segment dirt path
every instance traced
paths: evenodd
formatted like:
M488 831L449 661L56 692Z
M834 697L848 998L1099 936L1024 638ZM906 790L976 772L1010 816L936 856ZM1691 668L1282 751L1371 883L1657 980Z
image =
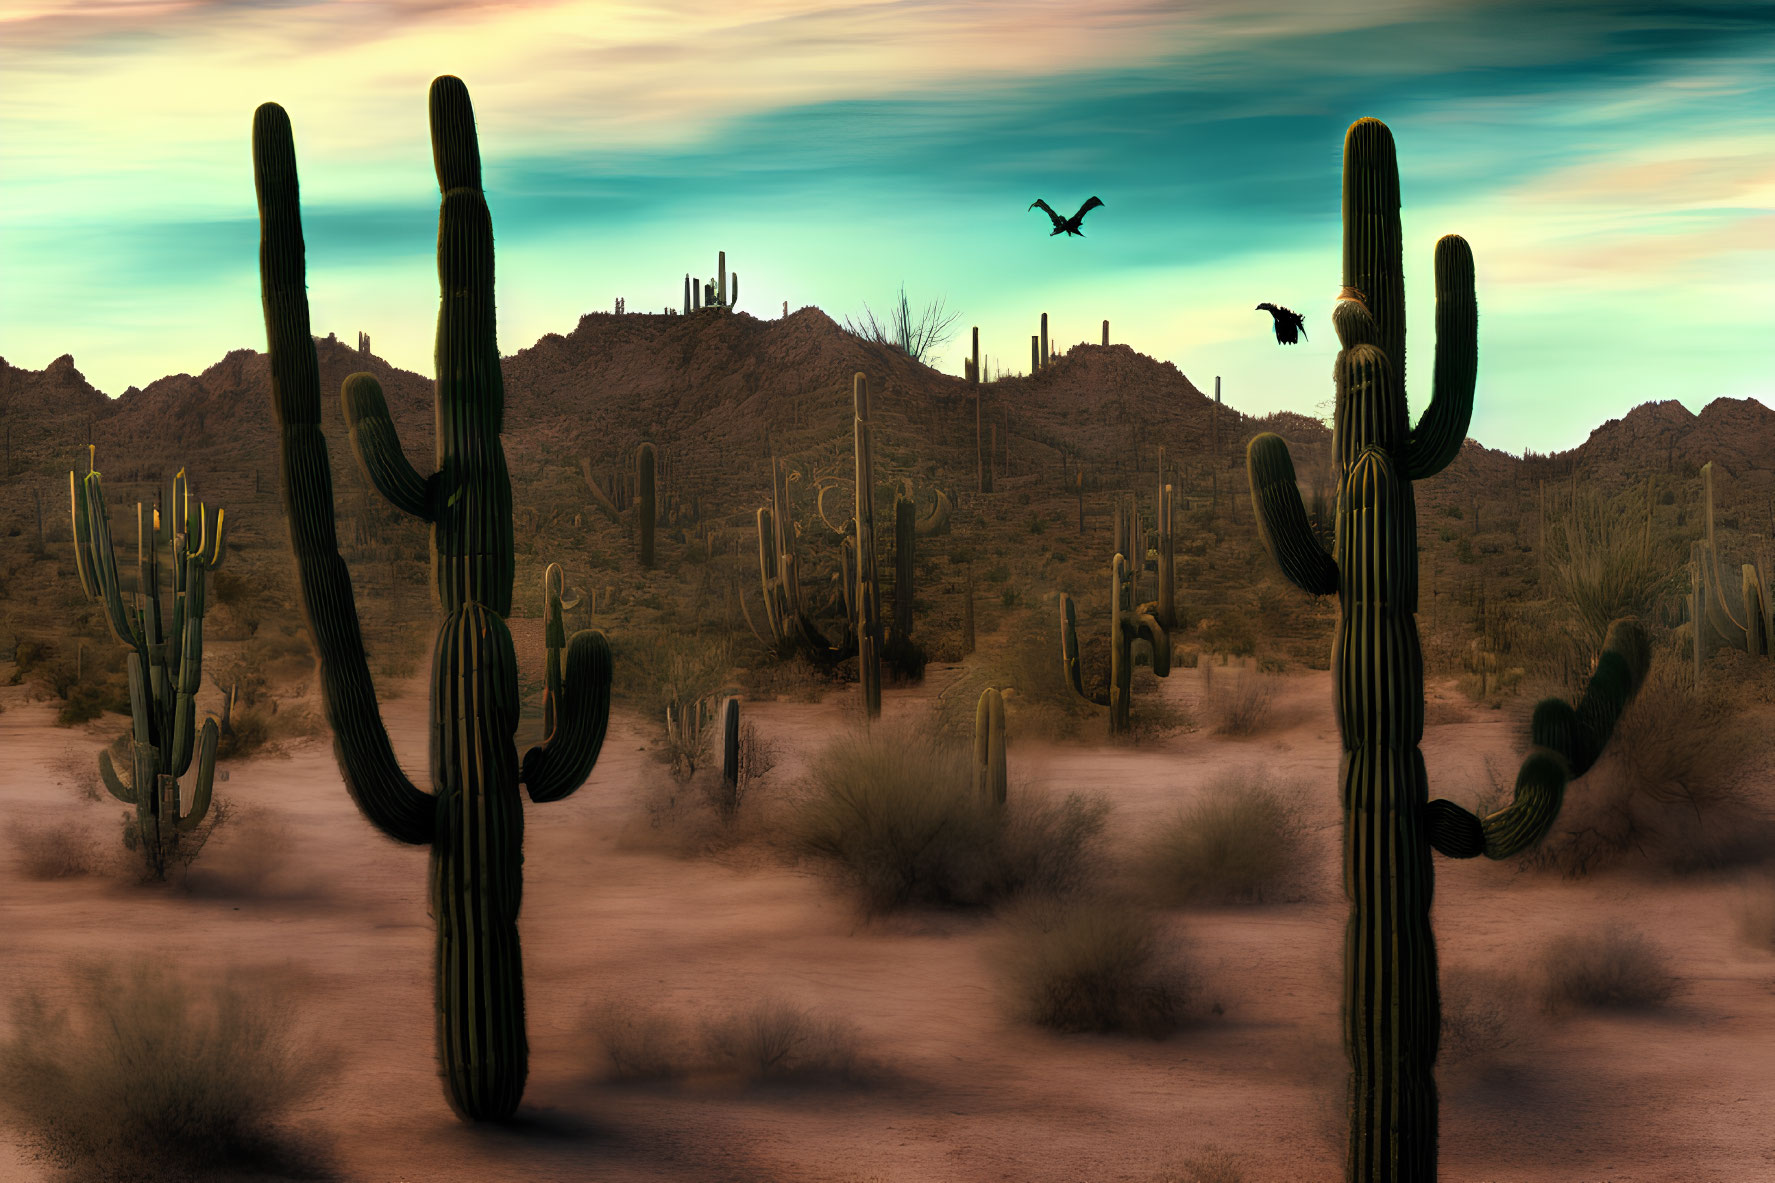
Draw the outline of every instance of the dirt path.
M344 1178L375 1183L563 1180L827 1183L1086 1183L1151 1180L1160 1167L1213 1143L1239 1155L1247 1180L1327 1180L1341 1175L1343 1061L1337 1038L1343 912L1336 850L1335 743L1326 673L1287 678L1270 731L1237 741L1190 733L1129 749L1019 741L1011 751L1013 785L1104 793L1114 804L1110 840L1122 852L1220 771L1251 767L1305 784L1326 838L1316 856L1321 898L1290 905L1181 911L1168 917L1169 933L1202 964L1226 1015L1162 1042L1033 1033L1003 1018L987 956L993 922L949 915L863 924L821 878L769 862L686 860L633 845L640 787L663 777L634 718L618 717L591 783L565 803L528 807L523 936L533 1062L523 1125L513 1130L468 1130L450 1116L434 1074L425 852L381 839L345 797L328 742L306 742L289 757L235 765L225 790L262 811L288 854L281 871L254 890L147 891L110 876L35 883L0 868L0 959L8 986L54 982L69 955L173 949L185 966L265 965L301 979L309 1016L344 1053L339 1079L302 1117L325 1131ZM1437 929L1444 967L1526 967L1554 933L1626 919L1674 952L1690 988L1666 1013L1542 1022L1486 1074L1444 1073L1442 1178L1450 1183L1695 1183L1775 1179L1775 958L1740 945L1732 928L1736 880L1653 881L1616 876L1573 882L1438 859ZM694 1018L774 995L853 1022L894 1079L878 1088L772 1093L600 1084L585 1015L599 1000L640 998ZM71 741L97 747L111 732L56 729L46 708L0 689L0 813L12 823L80 814L110 843L118 805L83 803L53 783L52 768ZM1502 712L1430 728L1424 748L1438 794L1470 801L1483 782L1485 757L1513 772L1514 735ZM804 756L847 724L841 705L750 704L747 716L784 749L775 780L792 781ZM384 708L400 754L416 773L424 772L423 679ZM936 669L923 696L889 692L888 713L915 717L945 674ZM0 1177L45 1178L11 1149L0 1153ZM1197 671L1179 671L1164 692L1189 701ZM216 866L228 866L227 838L218 838Z

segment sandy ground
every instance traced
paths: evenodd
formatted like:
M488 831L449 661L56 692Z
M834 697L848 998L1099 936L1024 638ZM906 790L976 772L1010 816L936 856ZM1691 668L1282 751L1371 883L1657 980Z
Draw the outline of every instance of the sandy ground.
M1165 1040L1054 1036L1006 1020L988 959L992 921L947 915L864 923L824 879L764 860L685 860L621 840L641 816L639 787L662 779L635 718L618 717L591 782L566 802L528 806L523 926L532 1062L523 1123L515 1129L467 1129L447 1109L434 1073L426 853L381 839L345 797L327 740L233 767L225 792L284 824L288 858L278 874L251 893L143 889L113 875L34 883L0 866L0 957L6 987L56 983L69 955L173 949L186 967L252 965L300 976L309 1017L342 1052L338 1078L299 1117L324 1133L342 1178L383 1183L560 1180L834 1183L1145 1181L1210 1144L1236 1153L1249 1182L1341 1178L1343 1064L1337 1033L1342 926L1329 674L1286 678L1272 729L1242 741L1189 732L1131 749L1018 741L1010 752L1013 785L1104 793L1114 804L1109 841L1122 851L1220 771L1250 765L1305 783L1324 829L1320 899L1295 904L1181 911L1168 916L1169 934L1203 969L1226 1014ZM1442 1179L1506 1183L1700 1183L1775 1179L1775 957L1740 944L1731 918L1740 880L1601 878L1570 882L1494 864L1439 861L1435 920L1443 966L1527 969L1552 935L1622 919L1642 927L1677 958L1689 988L1664 1012L1545 1021L1486 1071L1443 1072ZM601 999L641 997L695 1018L771 995L853 1021L893 1082L868 1088L762 1092L603 1084L585 1016ZM116 728L63 730L19 688L0 688L0 816L32 823L78 811L110 843L117 803L87 804L54 783L52 768L71 742L97 748ZM1484 778L1485 758L1513 774L1515 734L1507 713L1447 708L1423 745L1437 793L1470 802ZM749 704L748 715L785 753L772 781L785 784L846 714L833 704ZM402 759L422 774L426 748L422 677L383 708ZM915 717L949 674L935 666L925 691L888 693L887 714ZM13 1146L0 1149L0 1178L49 1177ZM1196 694L1198 671L1180 671L1164 689L1186 703Z

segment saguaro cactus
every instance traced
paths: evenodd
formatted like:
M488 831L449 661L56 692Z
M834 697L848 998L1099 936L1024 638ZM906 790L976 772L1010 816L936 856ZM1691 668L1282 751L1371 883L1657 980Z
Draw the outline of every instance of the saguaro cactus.
M89 447L89 471L83 479L70 472L71 510L77 572L86 598L103 604L112 634L130 650L127 660L132 720L132 776L126 785L117 774L108 753L99 754L100 775L109 793L137 810L128 838L142 853L151 876L161 880L177 855L180 837L202 823L210 805L218 730L214 717L206 719L199 734L195 726L195 696L201 687L206 575L220 566L224 555L224 513L218 509L212 528L206 507L200 502L194 515L183 469L176 474L168 503L150 508L137 503L138 583L134 608L123 601L100 474L93 466ZM160 547L170 549L173 600L169 632L163 611L160 584ZM189 772L195 753L197 772L189 799L182 800L179 780Z
M444 75L429 89L432 147L440 192L438 267L441 293L436 352L436 471L423 477L407 462L378 384L366 373L347 377L342 394L354 450L369 478L392 504L430 524L433 584L446 615L434 649L431 703L432 794L421 791L404 775L391 749L370 679L349 575L337 548L332 479L320 418L319 370L310 331L295 155L289 116L274 102L261 105L254 118L254 165L262 230L261 277L285 509L299 575L303 612L318 652L324 705L347 790L370 822L396 841L430 846L430 905L437 924L436 999L438 1049L446 1095L459 1116L474 1120L508 1119L520 1101L528 1068L518 918L522 886L521 780L535 803L557 800L577 790L595 764L608 723L611 655L603 634L587 630L572 636L551 732L519 761L513 738L519 721L516 661L508 625L513 579L511 493L501 439L503 389L494 323L493 244L470 98L461 80Z
M1134 641L1145 640L1151 648L1153 673L1166 678L1170 670L1171 646L1167 630L1143 607L1133 606L1133 588L1124 554L1114 554L1110 571L1109 629L1110 675L1104 692L1090 695L1084 688L1074 602L1070 596L1061 593L1061 650L1064 675L1075 694L1093 704L1110 708L1109 730L1112 737L1130 731Z
M1332 658L1335 704L1344 751L1341 789L1345 812L1345 882L1351 905L1346 947L1344 995L1345 1043L1351 1066L1346 1178L1354 1183L1424 1183L1436 1179L1437 1097L1432 1069L1438 1047L1440 1015L1431 913L1432 848L1452 857L1510 858L1540 841L1558 815L1565 787L1590 768L1645 674L1650 649L1635 621L1612 626L1598 668L1576 710L1557 697L1538 704L1532 724L1534 748L1519 771L1513 803L1482 819L1445 800L1428 800L1427 772L1419 748L1424 720L1422 662L1414 615L1418 589L1413 481L1435 475L1458 455L1470 420L1476 367L1476 311L1472 254L1464 239L1447 235L1436 246L1437 343L1432 400L1416 428L1409 427L1404 384L1404 312L1397 167L1392 136L1383 123L1363 118L1346 133L1343 193L1345 291L1332 316L1339 338L1334 442L1340 473L1335 557L1324 552L1310 530L1287 445L1273 433L1260 434L1248 445L1248 472L1265 544L1288 579L1314 595L1338 594L1341 612Z

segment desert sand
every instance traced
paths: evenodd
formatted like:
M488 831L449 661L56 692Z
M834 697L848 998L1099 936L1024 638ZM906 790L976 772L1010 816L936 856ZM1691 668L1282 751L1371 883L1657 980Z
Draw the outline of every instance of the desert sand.
M219 835L185 886L142 887L120 872L38 883L0 869L0 955L8 985L55 986L67 958L99 952L156 954L192 970L262 967L299 984L307 1030L339 1051L336 1076L300 1113L341 1178L376 1183L566 1180L824 1183L1139 1182L1211 1145L1232 1153L1249 1181L1341 1178L1343 1061L1338 1022L1343 917L1329 673L1286 676L1268 729L1244 740L1188 731L1136 746L1100 746L1101 722L1087 722L1083 743L1011 742L1011 791L1100 792L1113 803L1106 845L1120 855L1222 769L1249 766L1305 786L1319 829L1311 900L1167 912L1168 933L1224 1011L1165 1039L1051 1035L1007 1019L991 967L992 917L930 912L866 921L818 870L745 853L690 859L634 841L643 790L667 775L649 755L658 730L619 710L592 779L566 802L527 809L523 935L532 1069L519 1125L469 1128L446 1107L434 1070L426 852L381 838L347 799L326 737L232 766L223 790L284 848L266 867L241 867L241 825ZM1527 972L1555 934L1627 920L1672 953L1687 989L1661 1012L1524 1019L1526 1036L1482 1065L1443 1066L1441 1178L1449 1183L1697 1183L1775 1179L1775 957L1740 943L1731 916L1739 879L1596 875L1576 882L1500 864L1439 859L1435 922L1443 967ZM692 1018L777 996L855 1024L883 1076L868 1086L810 1089L610 1084L586 1023L595 1005L638 998ZM95 750L115 737L116 719L67 730L22 687L0 687L0 815L29 823L79 813L102 843L116 846L116 802L88 803L56 783L54 768L71 741ZM1447 685L1431 684L1432 719L1423 744L1435 792L1468 803L1481 790L1487 760L1512 775L1521 743L1516 714L1470 706ZM845 687L818 703L748 702L747 714L782 752L760 796L791 791L808 755L851 720ZM402 762L426 784L425 671L382 706ZM923 686L884 694L886 720L921 718L956 670L933 664ZM50 1179L18 1146L0 1152L0 1177ZM1200 670L1178 670L1161 691L1186 706L1200 690Z

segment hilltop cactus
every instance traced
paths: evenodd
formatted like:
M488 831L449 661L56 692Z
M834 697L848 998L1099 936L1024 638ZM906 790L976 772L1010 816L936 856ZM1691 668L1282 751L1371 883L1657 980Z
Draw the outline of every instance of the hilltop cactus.
M974 786L976 794L984 800L1001 807L1007 802L1007 768L1005 744L1005 716L1002 694L998 689L989 687L982 691L977 704L974 734Z
M132 773L127 785L118 775L107 752L99 755L100 776L110 794L137 810L125 840L143 853L150 875L160 880L177 857L181 837L200 826L210 806L219 727L212 716L196 729L195 698L202 685L202 656L207 574L219 568L224 556L224 512L218 509L213 526L202 502L193 515L184 470L176 473L167 505L137 506L138 580L134 607L123 601L100 474L92 465L93 451L89 446L89 471L83 479L70 472L71 512L77 574L86 598L104 605L106 619L116 639L130 649L127 660L132 722ZM163 611L160 584L160 547L170 549L173 600L169 631ZM198 770L188 799L182 798L179 780L189 772L194 759Z
M1101 694L1090 694L1084 689L1074 603L1070 596L1061 593L1061 650L1064 676L1076 695L1093 704L1110 708L1109 731L1112 736L1128 733L1131 727L1131 699L1135 641L1146 641L1151 648L1153 673L1162 678L1170 673L1171 645L1167 629L1142 607L1134 608L1132 585L1125 556L1119 552L1113 556L1110 571L1109 628L1110 670L1108 684Z
M337 546L332 478L321 418L318 364L310 328L295 152L289 117L275 102L257 108L253 128L254 168L262 230L261 273L275 418L280 433L283 494L305 617L318 653L323 701L347 791L368 820L395 841L430 846L430 906L436 921L436 1029L442 1080L449 1103L466 1120L503 1120L515 1113L525 1085L528 1052L517 919L522 889L522 783L537 804L565 798L583 783L598 757L608 721L612 655L603 634L587 630L572 636L549 734L519 760L514 740L519 720L516 658L505 618L511 610L514 560L510 486L501 439L503 389L494 320L493 243L470 96L460 79L445 75L432 82L429 99L433 155L440 193L438 264L441 294L436 347L436 472L422 476L407 461L377 382L367 373L348 376L341 392L354 451L373 484L393 505L430 524L433 584L446 616L434 648L431 700L432 794L416 788L398 765L381 718L367 664L350 578Z
M1592 680L1576 710L1557 697L1538 704L1532 723L1534 748L1521 767L1512 804L1481 819L1447 800L1428 800L1427 772L1419 749L1424 721L1422 662L1414 613L1418 591L1413 481L1434 476L1458 454L1470 423L1476 367L1476 313L1472 251L1459 236L1444 236L1435 249L1437 343L1432 400L1416 428L1410 426L1404 388L1404 311L1397 167L1392 135L1383 123L1362 118L1345 137L1343 294L1332 316L1342 347L1336 366L1335 448L1340 470L1335 558L1321 548L1310 529L1286 442L1271 433L1260 434L1248 445L1248 473L1265 545L1287 578L1313 595L1339 595L1341 623L1333 646L1334 696L1343 748L1341 799L1345 810L1345 882L1351 905L1346 948L1344 994L1345 1043L1351 1067L1346 1178L1354 1183L1429 1183L1437 1173L1437 1093L1432 1073L1441 1027L1431 910L1433 849L1451 857L1510 858L1539 842L1556 819L1567 783L1588 771L1644 676L1650 653L1644 632L1632 620L1614 623Z

